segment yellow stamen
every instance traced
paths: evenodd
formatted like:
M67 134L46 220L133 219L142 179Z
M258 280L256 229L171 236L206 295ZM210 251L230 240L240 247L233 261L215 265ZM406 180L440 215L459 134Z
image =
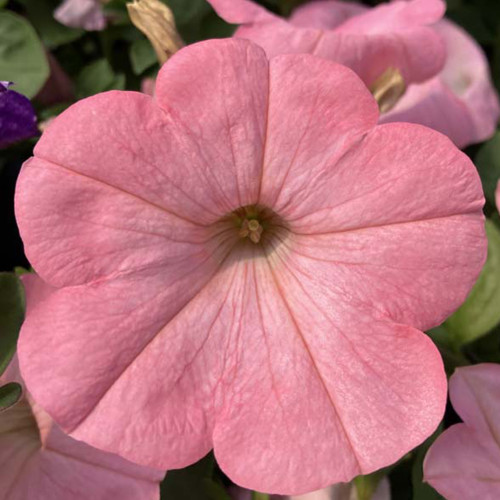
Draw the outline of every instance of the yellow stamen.
M399 70L394 68L388 68L381 76L377 78L370 88L371 91L379 106L380 112L383 113L390 111L395 106L406 90L406 84Z
M248 237L252 242L256 244L260 242L261 236L263 232L263 228L257 219L253 219L249 220L245 219L242 224L241 228L238 235L242 238Z

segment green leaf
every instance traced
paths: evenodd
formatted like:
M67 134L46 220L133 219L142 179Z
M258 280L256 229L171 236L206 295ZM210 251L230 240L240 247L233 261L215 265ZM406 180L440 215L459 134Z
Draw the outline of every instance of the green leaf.
M481 179L486 198L491 204L495 205L495 192L500 176L500 133L498 130L492 139L491 139L482 146L475 157L475 163L478 169Z
M203 17L210 11L211 7L206 0L162 0L172 11L175 17L176 25L181 26L186 25Z
M7 4L8 0L0 0L0 8L2 8Z
M359 476L354 479L354 483L356 490L358 500L370 500L375 492L383 476L376 473L364 476Z
M121 74L115 74L108 61L104 58L96 61L86 66L79 74L76 80L76 92L78 98L84 98L102 92L114 89L125 89L125 75Z
M161 485L161 498L169 499L196 500L230 500L226 490L212 479L214 464L213 454L210 454L192 466L182 469L169 471Z
M199 41L203 38L202 31L204 18L213 10L206 0L161 0L172 10L175 19L176 25L183 40L188 44Z
M71 103L67 102L62 102L64 103L59 103L49 107L41 109L38 114L39 122L41 123L57 116L70 106ZM13 270L17 272L17 267ZM32 272L30 271L25 271L26 272Z
M225 38L230 38L233 34L236 28L236 25L229 24L220 18L214 11L210 11L203 19L201 26L200 34L202 39Z
M2 11L0 15L0 74L2 79L12 81L16 84L15 89L29 98L35 97L49 76L49 66L44 49L33 27L23 18L10 12Z
M135 74L139 75L152 66L158 61L154 50L150 42L144 37L133 42L130 48L130 57L132 68Z
M22 388L20 384L12 382L0 387L0 412L5 410L12 406L19 401L22 395Z
M390 472L398 464L393 464L393 465L380 469L370 474L357 476L353 481L355 487L358 500L371 500L381 482Z
M270 500L270 495L265 493L262 493L254 491L253 493L252 491L252 500Z
M475 364L480 363L495 363L500 364L500 325L499 325L488 333L471 343L463 347L464 354Z
M500 321L500 231L492 221L486 220L486 231L488 239L488 258L476 284L463 305L445 322L445 326L459 346L475 340L485 334L497 325Z
M44 45L49 49L53 49L65 44L69 43L79 38L84 34L84 30L71 28L59 23L54 17L54 9L58 5L50 0L17 0L22 3L26 10L26 16L39 34Z
M24 296L24 290L20 281L15 274L2 272L0 275L0 323L1 327L0 342L0 375L5 370L15 352L17 341L19 331L24 318L24 309L25 305Z

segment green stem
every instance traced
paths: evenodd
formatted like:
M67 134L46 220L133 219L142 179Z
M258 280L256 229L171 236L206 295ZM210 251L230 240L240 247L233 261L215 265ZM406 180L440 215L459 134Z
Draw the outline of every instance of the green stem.
M252 500L270 500L270 496L268 494L256 492L254 491L252 495Z

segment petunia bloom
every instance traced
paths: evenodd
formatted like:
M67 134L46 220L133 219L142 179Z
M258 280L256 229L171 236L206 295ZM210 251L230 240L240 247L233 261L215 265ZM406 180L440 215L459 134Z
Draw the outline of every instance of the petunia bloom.
M27 139L38 135L37 120L34 110L28 98L17 92L9 89L11 82L0 81L0 148L5 147L21 140Z
M442 0L421 0L397 1L370 9L359 4L334 0L313 1L297 9L288 20L271 13L251 0L208 0L220 16L228 22L241 25L234 36L251 40L263 47L269 57L290 53L308 53L343 64L354 70L367 86L371 86L390 68L398 69L407 85L416 82L422 82L436 75L444 66L446 55L444 42L431 26L443 16L446 7Z
M500 422L498 417L500 413L500 365L486 363L457 369L450 381L450 398L454 408L462 419L463 423L452 426L439 436L429 450L424 463L424 477L435 489L449 500L495 500L500 498Z
M74 28L83 28L89 31L96 31L103 30L106 26L106 18L102 8L103 0L64 0L60 6L55 10L54 15L55 19L65 25Z
M0 413L0 478L2 486L0 493L0 500L107 500L114 498L129 500L160 500L159 483L164 476L164 472L133 464L120 457L97 450L66 435L61 430L33 399L26 393L22 400L9 409ZM1 383L16 381L22 384L15 357L1 379ZM35 291L30 294L30 300L39 300L34 296L37 287L34 276L28 280Z
M351 66L373 89L386 74L396 70L401 79L388 86L385 97L389 99L387 110L382 106L381 123L404 121L425 125L446 134L460 147L485 140L493 134L500 114L498 98L491 81L487 59L474 39L452 22L440 19L444 11L444 4L438 0L419 0L397 1L371 9L360 4L331 0L316 0L296 9L288 21L273 15L248 0L208 0L227 21L243 24L234 35L255 41L264 47L269 54L296 52L312 53ZM396 57L401 52L401 60Z
M378 106L363 83L350 69L310 55L287 55L268 60L262 48L242 39L206 41L181 50L160 70L154 99L142 93L114 91L80 101L54 120L35 147L35 156L24 165L17 185L16 212L27 255L40 276L55 288L42 306L27 315L19 340L20 363L30 391L71 436L145 465L167 469L190 465L213 448L219 465L240 486L269 493L302 494L389 465L426 438L442 419L446 397L446 380L439 352L422 330L440 323L464 301L484 262L486 249L480 180L471 162L445 136L411 123L377 126Z
M435 77L424 83L411 85L395 107L382 117L382 122L405 121L426 125L445 134L453 140L457 146L462 147L488 139L495 131L500 113L498 97L491 81L487 59L476 41L461 28L449 21L443 20L435 25L435 30L441 34L446 43L448 54L444 69Z
M500 211L500 180L497 185L496 194L496 200L497 210Z

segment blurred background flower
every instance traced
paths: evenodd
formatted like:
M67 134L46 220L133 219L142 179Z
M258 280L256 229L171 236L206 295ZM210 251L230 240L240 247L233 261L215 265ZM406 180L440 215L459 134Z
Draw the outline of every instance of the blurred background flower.
M0 149L19 141L33 137L38 135L37 120L34 110L28 98L17 92L10 89L11 82L0 81Z

